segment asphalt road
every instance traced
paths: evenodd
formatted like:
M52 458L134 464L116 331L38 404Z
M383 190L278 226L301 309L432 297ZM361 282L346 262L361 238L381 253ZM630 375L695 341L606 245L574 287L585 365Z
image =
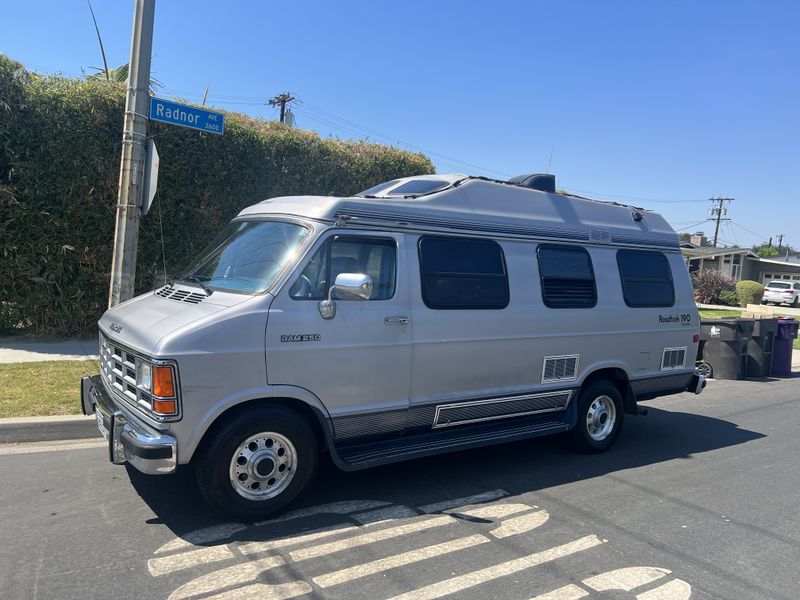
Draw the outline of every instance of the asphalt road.
M553 600L625 598L668 600L711 598L796 600L800 595L800 519L798 511L800 496L800 380L712 382L701 396L681 395L649 402L650 416L628 418L621 438L610 452L597 456L574 455L560 439L543 439L437 457L348 475L324 462L316 484L289 516L261 524L226 523L207 510L189 472L156 479L107 463L103 449L90 440L85 448L46 444L0 447L0 597L4 599L297 598L387 599L392 598L495 598Z

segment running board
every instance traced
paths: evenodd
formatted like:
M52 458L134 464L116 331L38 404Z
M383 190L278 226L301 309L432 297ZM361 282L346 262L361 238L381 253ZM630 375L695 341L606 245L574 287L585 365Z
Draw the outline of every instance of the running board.
M561 420L526 422L516 421L512 424L506 423L501 426L496 425L469 428L462 431L455 431L452 427L418 435L365 444L351 445L335 448L335 460L340 468L351 471L417 458L484 446L520 440L567 431L571 426Z

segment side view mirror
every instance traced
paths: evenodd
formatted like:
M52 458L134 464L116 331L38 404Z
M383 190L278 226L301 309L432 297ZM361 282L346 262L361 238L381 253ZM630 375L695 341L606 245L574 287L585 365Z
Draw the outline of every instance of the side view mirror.
M321 315L323 319L329 320L334 318L336 314L336 305L332 295L335 291L337 299L344 300L369 300L372 294L373 284L371 277L365 274L355 273L340 273L336 278L333 286L330 288L327 299L320 301L318 306Z

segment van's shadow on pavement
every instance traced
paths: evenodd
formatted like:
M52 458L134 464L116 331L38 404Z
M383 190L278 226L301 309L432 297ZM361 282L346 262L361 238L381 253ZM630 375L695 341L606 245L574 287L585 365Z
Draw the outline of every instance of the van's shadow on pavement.
M538 491L627 469L645 466L675 459L691 459L693 455L745 443L765 436L760 433L742 429L732 422L694 414L649 408L649 416L632 417L626 415L626 423L620 438L612 449L600 455L586 455L573 452L563 436L548 437L437 456L351 473L340 472L325 456L321 461L316 481L300 499L295 508L352 500L377 500L414 507L501 488L512 495ZM173 476L147 477L128 467L132 486L157 516L147 522L164 524L179 536L198 529L230 520L216 514L204 504L190 467L184 468Z

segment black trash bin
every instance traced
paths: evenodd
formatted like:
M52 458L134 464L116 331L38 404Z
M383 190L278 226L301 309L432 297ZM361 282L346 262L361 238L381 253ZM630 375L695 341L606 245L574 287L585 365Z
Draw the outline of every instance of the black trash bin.
M754 325L754 319L701 319L701 327L700 338L703 343L703 361L711 367L713 377L719 379L733 379L738 380L745 379L747 373L748 351L748 345L753 333Z
M773 347L776 334L778 330L778 318L755 319L752 336L748 344L747 377L768 377L772 372L772 367Z

